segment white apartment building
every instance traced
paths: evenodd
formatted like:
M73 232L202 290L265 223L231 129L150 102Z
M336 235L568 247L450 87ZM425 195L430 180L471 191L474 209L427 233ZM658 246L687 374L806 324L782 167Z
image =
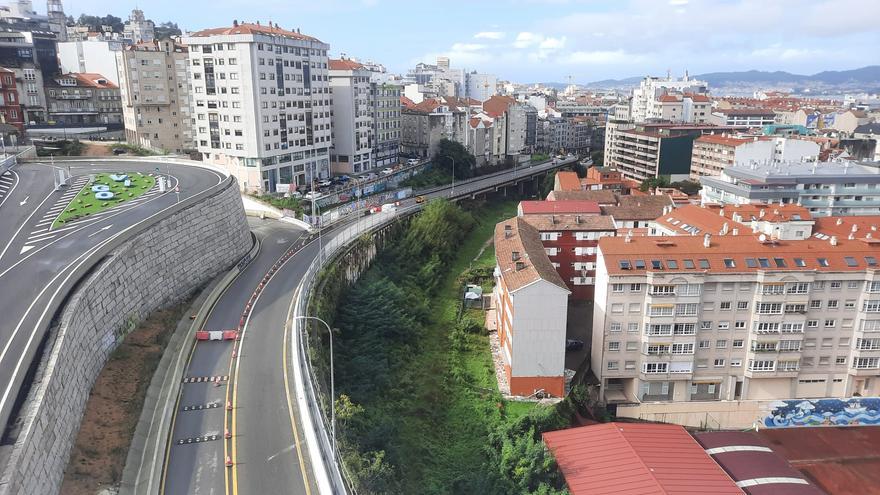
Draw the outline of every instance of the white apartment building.
M538 231L522 218L516 217L496 224L494 238L496 259L495 286L492 294L501 356L510 393L519 396L532 396L538 392L558 397L565 396L564 364L567 315L567 302L570 291L547 256Z
M120 69L118 65L117 54L125 47L121 40L73 40L57 43L58 57L63 73L100 73L115 84L120 85L120 79L119 75Z
M116 53L118 62L121 95L126 137L129 143L156 150L163 150L175 153L182 153L195 148L190 88L191 84L190 61L187 47L167 39L162 41L145 42L132 45Z
M398 82L381 73L372 72L370 83L370 91L373 123L372 164L376 169L397 164L399 160L402 121L400 96L403 88Z
M332 98L332 114L333 146L331 152L331 168L334 173L343 174L359 174L374 168L372 161L373 125L371 98L370 92L371 88L370 80L372 72L359 62L348 59L329 60L329 79Z
M738 137L715 134L700 136L694 141L691 164L691 177L697 179L701 176L711 176L720 175L725 168L733 164L746 165L759 162L774 163L806 161L817 161L820 150L819 144L810 140L768 136L754 137Z
M868 235L864 238L784 241L772 241L754 235L706 236L669 237L603 237L599 243L591 355L592 367L600 382L602 398L610 404L681 403L679 410L696 412L714 410L712 405L683 405L695 401L771 400L824 397L875 396L880 394L880 245ZM735 411L737 403L728 403L727 408Z
M130 40L134 43L145 42L151 42L155 40L154 26L152 21L146 20L145 16L142 10L135 8L124 25L124 38Z
M278 183L306 185L315 177L329 177L330 171L331 123L331 102L327 52L330 46L315 38L275 26L236 22L231 26L195 32L183 40L190 50L192 77L192 111L195 122L197 148L205 160L227 168L245 189L274 192Z
M708 83L692 79L686 75L680 79L650 77L646 77L640 84L638 88L633 89L631 104L631 117L634 122L644 122L656 115L662 114L663 102L659 99L668 92L672 92L681 94L688 93L703 95L707 93ZM709 118L707 113L705 117Z
M497 84L497 77L493 74L487 74L474 72L464 74L464 95L457 95L467 98L472 98L482 102L497 94L496 86Z

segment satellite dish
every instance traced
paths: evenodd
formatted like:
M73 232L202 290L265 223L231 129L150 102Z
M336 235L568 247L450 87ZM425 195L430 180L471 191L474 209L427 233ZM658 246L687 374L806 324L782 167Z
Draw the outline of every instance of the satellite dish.
M765 242L767 238L766 234L764 234L762 233L759 237L759 241L761 242Z

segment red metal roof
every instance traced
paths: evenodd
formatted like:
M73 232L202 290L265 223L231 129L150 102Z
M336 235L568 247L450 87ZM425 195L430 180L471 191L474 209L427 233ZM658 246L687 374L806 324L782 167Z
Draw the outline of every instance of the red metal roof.
M566 213L571 214L600 214L601 212L598 202L594 201L578 200L544 201L529 200L520 202L520 210L521 214L552 214L557 213L562 214Z
M765 441L752 432L725 431L696 433L695 438L724 470L750 495L823 495L824 492L811 483L782 457L775 453Z
M542 438L555 456L572 495L700 494L743 494L732 480L711 458L683 427L671 424L607 423L545 433Z

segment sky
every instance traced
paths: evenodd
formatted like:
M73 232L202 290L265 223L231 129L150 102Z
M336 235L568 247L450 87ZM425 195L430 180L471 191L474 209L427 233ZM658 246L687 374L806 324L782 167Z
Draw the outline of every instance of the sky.
M382 63L393 72L403 72L420 61L433 63L437 56L450 56L452 66L496 74L499 78L520 82L566 82L583 83L612 78L673 74L747 70L782 70L803 74L880 64L880 0L508 0L408 0L258 0L152 0L141 4L146 16L156 22L175 21L183 29L193 30L231 25L233 20L278 24L285 28L297 28L330 44L332 57L341 55ZM135 1L64 0L65 12L76 17L81 14L127 16ZM34 0L37 11L44 9L43 0Z

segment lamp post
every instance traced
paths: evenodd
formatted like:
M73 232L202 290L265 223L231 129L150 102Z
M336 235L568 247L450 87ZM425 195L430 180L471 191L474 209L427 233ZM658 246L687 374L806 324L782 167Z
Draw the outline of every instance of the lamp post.
M336 452L336 437L335 392L334 370L333 361L333 343L332 330L327 322L320 318L312 316L297 316L293 319L312 320L316 320L323 324L326 328L329 334L330 362L331 412L331 438L332 436L334 462L335 462Z

